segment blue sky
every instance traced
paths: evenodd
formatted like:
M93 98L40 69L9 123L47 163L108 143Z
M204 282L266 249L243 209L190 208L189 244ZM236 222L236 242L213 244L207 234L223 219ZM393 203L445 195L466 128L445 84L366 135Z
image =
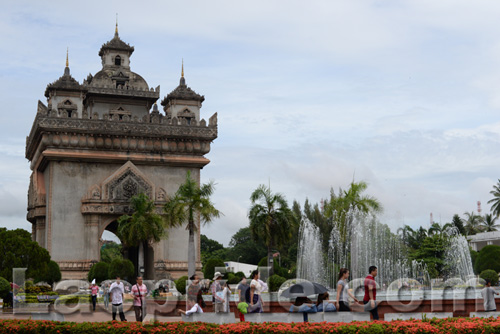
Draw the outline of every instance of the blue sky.
M227 245L232 235L248 223L249 194L260 184L270 184L273 191L283 193L290 202L295 199L302 204L307 196L313 203L329 196L330 188L346 188L353 178L369 182L368 194L377 197L386 209L379 219L395 228L404 224L428 227L431 211L435 220L445 223L454 215L477 210L476 201L482 201L483 213L489 211L490 192L499 177L500 109L500 3L489 1L336 1L210 1L190 1L146 2L120 1L75 3L63 1L20 1L3 4L0 14L0 100L2 104L0 115L0 226L30 228L25 219L27 193L30 170L24 155L24 145L36 112L37 100L43 100L46 85L63 74L67 46L69 48L71 73L80 82L90 73L95 74L101 67L98 51L101 45L113 37L116 12L118 16L120 37L136 48L131 60L132 70L143 76L151 87L161 86L161 97L165 96L179 84L181 58L184 59L187 84L206 98L201 112L205 120L218 111L219 135L207 157L212 161L202 172L203 181L213 180L218 184L213 200L225 216L202 231Z

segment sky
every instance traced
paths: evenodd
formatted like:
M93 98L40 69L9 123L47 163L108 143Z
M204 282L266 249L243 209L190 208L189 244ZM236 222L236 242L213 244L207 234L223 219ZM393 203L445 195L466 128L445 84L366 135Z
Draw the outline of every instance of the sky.
M500 1L429 0L365 1L340 0L318 1L186 1L93 1L79 2L57 1L3 1L0 13L0 227L32 229L26 220L27 192L31 171L24 155L25 143L36 113L38 99L45 103L44 88L63 74L67 47L72 76L80 81L101 69L99 47L113 37L117 12L120 38L136 48L131 59L131 69L145 78L150 87L160 86L160 100L178 85L183 58L186 84L206 98L201 111L202 119L218 113L218 136L206 157L212 161L202 171L202 182L214 181L217 187L212 199L224 216L201 229L203 233L227 246L233 234L247 225L251 192L261 184L270 185L272 190L302 204L307 197L313 204L329 196L331 189L347 188L352 180L369 183L366 194L377 198L385 209L378 219L395 229L403 225L429 227L431 212L435 222L450 222L453 215L477 210L477 201L481 202L482 214L490 212L490 192L500 177Z

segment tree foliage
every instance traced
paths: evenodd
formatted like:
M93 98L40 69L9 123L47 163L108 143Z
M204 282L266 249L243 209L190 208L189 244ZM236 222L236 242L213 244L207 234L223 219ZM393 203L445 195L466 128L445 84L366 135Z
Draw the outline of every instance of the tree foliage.
M203 268L204 277L208 279L212 279L215 272L215 268L218 267L224 267L225 269L225 264L223 260L219 258L212 258L206 262Z
M181 184L173 197L169 197L164 207L164 211L166 215L167 226L174 227L182 226L187 220L187 228L189 232L188 245L188 276L195 274L195 255L194 234L197 229L196 220L198 214L204 224L210 223L215 218L221 217L222 213L216 209L210 199L215 189L213 181L199 186L195 180L191 177L190 171L188 171L186 177L185 182Z
M114 259L109 266L108 273L108 277L113 278L119 277L124 280L131 282L136 279L134 278L135 269L133 264L130 260L126 259Z
M34 241L32 241L31 234L24 229L8 230L5 228L0 228L0 252L3 256L0 256L0 276L5 278L9 281L12 281L12 268L27 268L26 275L27 278L32 278L36 281L42 280L47 271L47 267L50 260L50 256L47 250L40 246Z
M272 254L274 249L282 246L289 241L291 234L291 228L294 224L295 216L288 206L284 196L278 193L273 194L270 188L264 185L260 185L257 189L253 191L250 197L251 203L251 207L249 212L250 228L253 238L261 241L266 245L267 249L268 266L271 267Z
M474 267L474 271L479 273L485 270L490 269L496 272L500 272L500 246L492 245L487 245L481 249L476 259Z
M486 203L491 204L492 204L491 211L492 212L494 216L499 217L500 215L500 179L498 179L497 184L493 186L493 190L489 193L493 195L493 198Z
M99 284L103 281L110 279L116 278L116 275L115 277L109 276L109 270L110 264L106 262L101 261L93 265L90 270L88 274L88 280L91 281L96 278L96 283ZM119 261L123 261L123 259L118 259Z
M119 244L113 241L105 241L105 242L101 248L101 261L109 264L110 263L116 258L122 259L123 257L122 253L121 252L122 246Z
M40 281L44 281L48 283L48 284L52 286L55 283L60 281L62 277L59 265L54 261L50 261L47 266L47 270L43 276L41 276Z
M447 240L443 236L438 234L434 234L434 235L427 237L423 240L421 245L410 253L410 258L413 260L419 260L424 262L427 266L428 271L431 278L436 278L442 276L445 270L445 266L444 259L445 253L447 246Z
M2 277L0 277L0 298L5 300L7 297L11 289L9 281Z
M498 275L499 274L495 271L490 269L489 269L482 271L479 276L481 277L480 278L487 280L486 279L490 280L492 286L496 286L497 285L499 280Z
M246 227L240 229L233 235L229 244L228 257L231 260L239 262L257 265L259 261L262 257L266 256L267 252L266 247L261 240L255 240L252 236L251 232L250 227Z

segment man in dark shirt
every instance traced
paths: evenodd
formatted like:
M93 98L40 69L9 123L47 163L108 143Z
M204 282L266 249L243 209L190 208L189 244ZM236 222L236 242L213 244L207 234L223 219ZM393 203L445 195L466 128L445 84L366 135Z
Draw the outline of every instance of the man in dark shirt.
M239 302L246 302L245 297L246 291L249 287L247 284L246 278L244 276L237 288L239 296Z
M364 305L365 303L365 310L369 310L372 315L374 320L379 320L378 311L378 306L376 300L376 284L375 279L378 271L376 266L370 266L369 271L369 275L365 278L364 282L365 294L363 300Z

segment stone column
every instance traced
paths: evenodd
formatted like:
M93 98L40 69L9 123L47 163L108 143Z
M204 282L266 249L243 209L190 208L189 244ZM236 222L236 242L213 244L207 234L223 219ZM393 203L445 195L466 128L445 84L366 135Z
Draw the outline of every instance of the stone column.
M100 257L99 236L99 226L100 216L94 214L90 215L85 215L85 237L86 259L92 261L99 261Z
M35 234L36 238L35 240L40 246L45 248L46 242L46 236L45 223L45 219L44 217L42 218L37 218L36 225L36 230Z

